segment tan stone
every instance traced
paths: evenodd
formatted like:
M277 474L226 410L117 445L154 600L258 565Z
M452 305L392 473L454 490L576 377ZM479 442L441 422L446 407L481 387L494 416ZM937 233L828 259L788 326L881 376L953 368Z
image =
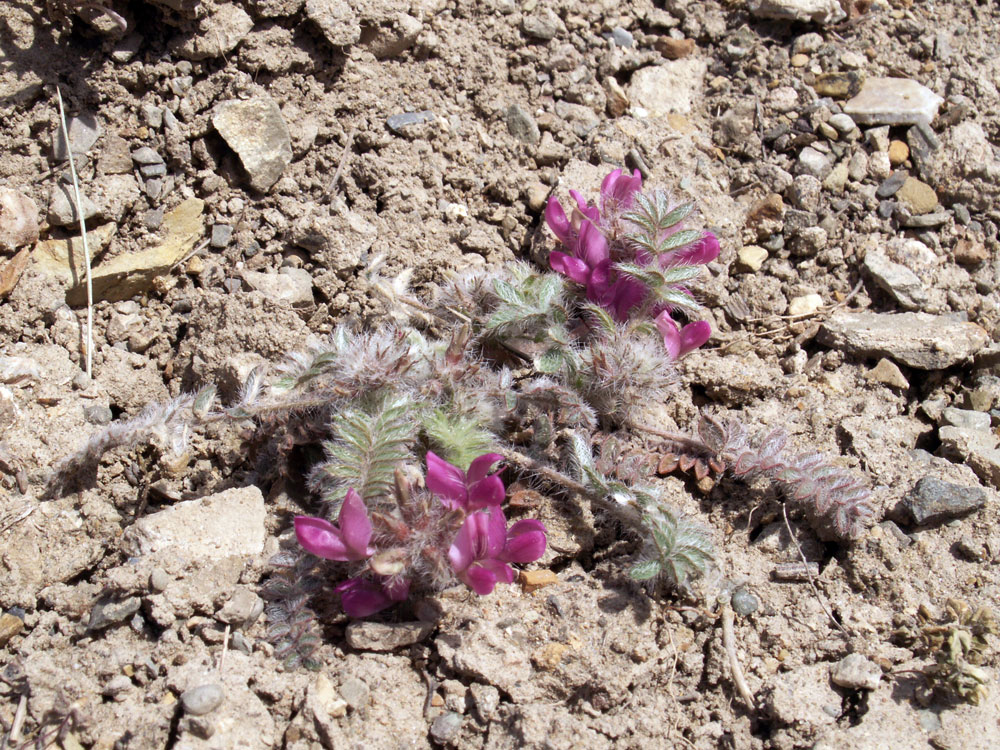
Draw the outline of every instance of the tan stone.
M24 621L20 618L14 615L7 613L3 613L0 617L0 647L6 646L10 639L21 632L24 626Z
M925 183L913 177L908 177L895 196L913 215L921 215L934 211L938 204L938 198L933 188Z
M888 151L889 159L892 166L899 166L906 162L909 157L909 147L904 141L894 140L890 142Z
M520 572L520 582L525 593L530 593L540 588L558 583L558 577L554 572L548 569L540 569L538 570L529 570Z
M809 56L805 54L800 53L792 56L790 60L791 66L797 68L803 67L808 64L809 60Z
M683 39L679 40L668 37L662 37L654 43L655 48L666 58L672 60L676 60L690 55L694 50L696 45L694 39Z
M740 266L754 272L759 271L765 261L768 257L768 253L764 248L753 245L747 245L740 249L737 256L737 261Z
M909 388L909 384L905 377L897 365L888 359L882 358L875 367L865 375L870 380L884 384L901 390L905 390Z

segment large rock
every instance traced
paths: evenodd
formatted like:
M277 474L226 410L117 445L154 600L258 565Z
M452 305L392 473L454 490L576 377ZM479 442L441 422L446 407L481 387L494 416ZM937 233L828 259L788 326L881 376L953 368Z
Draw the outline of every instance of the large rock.
M146 250L117 256L93 268L91 274L94 300L117 301L127 299L148 289L156 277L167 273L191 251L203 232L203 219L204 201L192 197L164 216L162 227L166 237L160 245ZM33 256L41 267L69 285L65 300L71 305L86 304L87 296L85 263L82 242L78 237L70 240L51 240L37 244ZM92 259L100 247L108 243L115 232L115 226L108 223L87 234Z
M960 363L970 358L990 340L988 334L977 325L945 316L938 316L922 313L882 314L868 312L838 312L823 324L819 333L819 342L855 355L875 358L887 356L902 364L918 369L929 370L943 369Z
M258 97L247 100L228 100L216 106L212 119L213 125L227 143L238 155L248 175L251 187L264 193L277 181L292 158L290 134L276 102L268 97Z
M838 22L846 17L839 0L755 0L748 5L751 13L758 17L785 20L807 22L811 21L820 24L828 24Z
M130 555L141 556L179 555L190 559L218 559L231 556L254 556L262 553L265 539L265 513L263 496L256 486L230 489L207 497L175 504L164 510L142 518L126 530L123 538Z
M640 114L637 108L641 108L648 117L660 117L670 114L686 114L691 112L695 101L701 96L703 81L707 68L705 61L698 58L691 57L639 69L633 75L626 92L636 114Z
M926 87L910 79L896 78L871 78L866 80L858 94L844 103L844 110L858 125L929 125L935 117L943 99Z
M978 211L988 211L995 205L1000 192L1000 159L980 123L966 119L941 135L941 147L932 152L930 159L921 165L921 174L936 188L938 193L948 197L949 202L962 202L970 209Z

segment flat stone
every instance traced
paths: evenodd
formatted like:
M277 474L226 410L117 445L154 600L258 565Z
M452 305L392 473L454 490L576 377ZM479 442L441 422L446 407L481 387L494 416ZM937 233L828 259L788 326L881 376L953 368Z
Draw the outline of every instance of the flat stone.
M420 622L388 623L383 623L364 621L350 623L346 630L346 638L349 645L353 648L365 651L387 652L422 641L435 629L433 624Z
M654 43L654 48L658 50L663 56L669 60L677 60L688 56L694 52L696 44L694 39L675 39L665 36L657 39Z
M162 227L165 233L165 240L156 247L141 251L117 256L93 268L91 274L94 299L113 301L128 299L148 289L156 277L167 273L191 251L203 232L202 214L205 202L192 197L164 216ZM59 274L74 284L67 290L66 301L72 306L85 304L87 297L85 274L82 253L73 257L71 266L68 258L63 259ZM87 233L93 255L91 235L96 233Z
M759 271L765 261L768 257L768 253L763 247L752 245L742 247L737 255L737 261L739 265L754 272Z
M38 213L37 206L31 198L16 190L5 187L0 187L0 251L12 252L22 246L36 242L39 236Z
M881 199L885 199L894 196L900 189L910 176L904 171L900 170L893 173L876 189L876 196Z
M980 429L949 426L943 426L938 429L938 438L940 442L940 451L942 455L959 460L965 460L974 452L978 450L992 450L996 448L1000 440L997 436L988 429L984 430Z
M133 167L133 161L129 151L129 144L124 138L110 133L105 139L97 161L97 172L101 175L113 175L130 174Z
M611 33L612 40L616 46L624 48L630 48L634 46L634 36L628 30L621 27L615 27Z
M925 183L913 177L908 177L896 193L895 198L907 208L914 215L926 214L932 212L938 205L938 198L935 190Z
M921 123L929 125L935 117L943 99L924 86L910 79L896 78L868 78L859 93L844 104L844 112L851 116L857 124L872 125L911 125Z
M124 532L124 544L132 556L174 557L180 555L189 559L217 559L233 556L257 556L263 551L265 536L265 516L264 499L258 487L250 486L230 489L204 498L177 503L163 510L140 519Z
M512 136L523 143L530 145L537 145L542 137L537 123L530 113L516 103L509 106L505 114L505 119L508 131Z
M386 118L386 126L393 132L399 135L403 134L406 128L432 121L436 115L430 110L422 110L424 111L403 113L391 115Z
M244 279L250 287L261 292L268 298L278 303L298 307L307 306L313 303L313 283L311 275L305 269L286 267L275 273L265 273L250 271L244 271L242 275Z
M873 369L869 371L866 375L869 379L901 390L905 390L909 388L909 383L897 365L888 359L882 358Z
M280 178L283 171L292 160L292 150L289 132L276 102L267 96L243 100L229 100L216 105L212 118L213 125L227 143L238 155L249 177L251 187L264 193Z
M919 215L912 215L902 216L899 218L901 226L909 228L928 228L937 227L946 223L952 216L946 211L940 211L936 212ZM958 262L959 253L956 249L956 261Z
M81 283L85 275L85 257L82 238L78 236L65 239L51 239L38 242L32 252L32 258L36 265L46 273L55 276L65 283L76 285ZM105 249L117 231L116 224L106 223L87 232L88 245L92 258Z
M850 168L848 164L844 162L840 162L833 168L822 182L822 188L831 193L838 195L843 193L850 175Z
M919 309L927 300L927 294L922 281L914 272L904 265L891 261L883 252L875 250L869 250L866 254L864 261L864 268L880 287L886 291L904 308L910 310Z
M901 509L915 525L925 525L938 524L961 517L985 507L987 499L987 493L979 487L964 487L928 476L920 479L901 504Z
M70 144L70 149L74 155L86 154L99 138L103 131L95 113L87 112L67 119L67 127ZM61 162L67 159L67 151L61 125L57 125L53 137L53 156L57 162Z
M944 369L969 359L989 341L989 335L978 325L950 317L914 312L897 314L839 311L821 325L818 336L820 343L860 356L873 357L886 356L915 369L930 370Z
M50 224L57 226L77 225L79 221L76 211L75 191L71 185L57 185L52 189L47 217ZM80 200L84 221L89 220L99 213L98 206L81 190Z
M221 705L225 697L222 686L214 683L210 683L189 689L183 692L180 697L181 705L186 714L196 716L201 716L212 712Z
M228 224L213 224L209 243L212 248L220 249L228 246L233 233L233 228Z
M875 690L879 685L882 675L881 668L861 654L853 653L848 655L831 667L830 674L832 682L838 686L854 690Z
M749 12L758 17L792 21L809 22L814 22L821 25L836 23L844 19L846 15L838 0L752 0L748 5Z
M658 118L670 114L687 114L691 112L695 101L700 100L707 64L702 58L690 57L654 66L644 67L634 72L626 90L632 105L632 111L638 116L641 110L646 117Z
M359 41L361 37L361 27L359 15L355 12L348 0L307 0L305 4L306 16L316 25L327 42L333 46L344 47L352 45Z
M158 152L149 146L143 146L132 152L131 157L134 162L141 166L163 164L164 160Z
M536 590L559 582L558 576L552 571L548 569L539 569L535 570L522 571L519 576L519 581L525 593L530 593Z
M941 424L950 426L976 430L984 430L989 431L991 427L991 420L990 416L987 412L974 410L960 409L953 407L947 407L942 410L940 420Z
M124 599L114 599L96 602L92 608L86 629L89 633L98 631L130 618L141 608L141 599L137 597L128 597Z

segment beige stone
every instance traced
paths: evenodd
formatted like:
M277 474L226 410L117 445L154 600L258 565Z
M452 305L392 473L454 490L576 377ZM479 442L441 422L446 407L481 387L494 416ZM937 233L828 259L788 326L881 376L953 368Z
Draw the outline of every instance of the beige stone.
M764 248L753 245L748 245L740 249L737 256L737 261L740 266L754 272L756 272L760 270L764 262L768 257L768 253Z
M908 177L895 196L913 215L921 215L934 211L938 204L938 198L933 188L925 183L913 177Z
M890 143L888 151L890 163L893 167L901 165L906 162L909 157L909 147L904 141L894 140Z
M796 297L791 300L788 306L788 315L795 316L808 315L817 311L823 304L823 299L819 294L813 293Z
M901 390L905 390L909 388L909 384L905 377L897 365L888 359L882 358L875 367L865 375L870 380L884 384Z

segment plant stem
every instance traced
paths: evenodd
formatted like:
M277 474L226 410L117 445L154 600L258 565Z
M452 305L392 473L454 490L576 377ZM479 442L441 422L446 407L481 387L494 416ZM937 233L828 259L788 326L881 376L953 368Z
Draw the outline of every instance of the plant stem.
M87 325L86 348L86 364L85 371L88 377L92 377L93 343L93 290L91 274L91 259L87 237L87 232L82 207L82 202L73 154L71 147L60 87L56 86L62 134L64 139L74 190L75 206L80 228L85 260L87 295Z

